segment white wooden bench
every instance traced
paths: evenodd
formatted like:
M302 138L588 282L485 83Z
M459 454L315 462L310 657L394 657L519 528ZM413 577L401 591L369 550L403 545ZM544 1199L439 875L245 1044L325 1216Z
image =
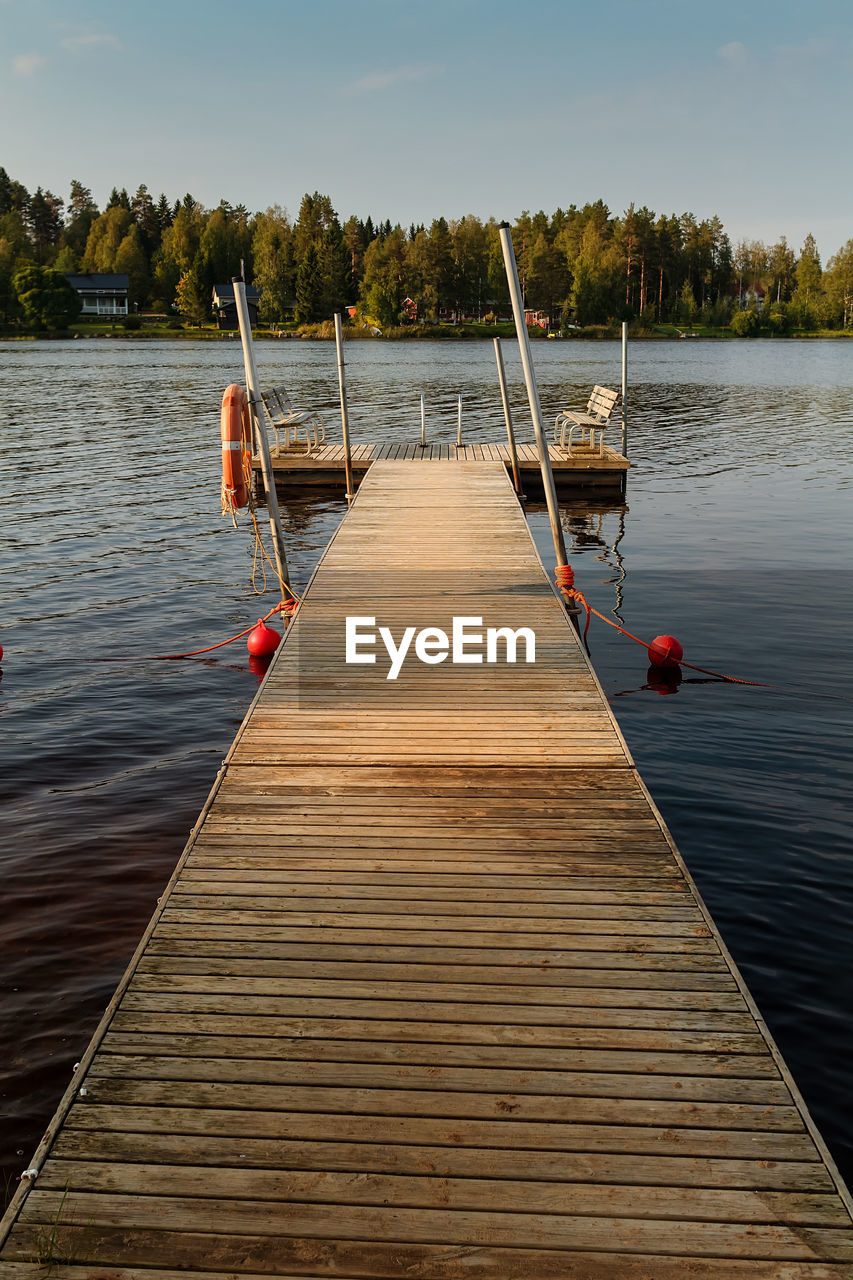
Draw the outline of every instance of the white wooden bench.
M325 427L319 415L310 410L297 410L284 387L275 387L261 391L261 401L275 436L274 453L310 453L325 442Z
M596 431L598 431L599 454L603 454L603 435L619 397L619 392L595 385L584 412L563 411L556 417L554 441L572 454L575 432L579 432L577 444L594 450ZM568 443L565 437L568 428Z

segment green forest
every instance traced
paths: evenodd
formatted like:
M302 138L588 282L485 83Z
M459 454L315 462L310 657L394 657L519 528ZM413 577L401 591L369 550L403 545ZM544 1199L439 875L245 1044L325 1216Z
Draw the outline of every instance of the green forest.
M0 323L4 330L62 328L77 317L76 296L62 273L120 273L129 276L131 309L196 325L210 324L212 285L230 282L244 264L245 278L261 291L260 320L271 325L327 321L336 310L356 306L359 318L383 326L457 319L491 322L510 313L497 221L470 216L407 227L353 215L342 221L326 194L305 194L295 221L277 204L257 214L224 201L208 210L189 193L173 203L140 185L134 194L114 189L102 211L81 181L72 181L68 201L41 187L32 193L0 167ZM698 220L693 213L661 214L632 205L618 215L601 200L578 207L518 215L511 228L526 307L543 311L564 330L629 321L640 331L662 325L713 326L742 336L853 329L853 239L822 264L811 234L797 251L783 237L775 244L744 240L733 246L718 216Z

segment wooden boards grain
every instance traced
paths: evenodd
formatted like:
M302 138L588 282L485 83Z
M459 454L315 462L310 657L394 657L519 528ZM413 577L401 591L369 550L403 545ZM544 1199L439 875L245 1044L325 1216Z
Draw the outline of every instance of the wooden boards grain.
M34 1162L39 1177L17 1196L4 1223L0 1280L51 1276L111 1280L334 1277L338 1280L649 1280L832 1280L853 1274L853 1227L848 1196L643 785L562 607L543 573L500 461L452 461L438 453L431 468L411 459L376 462L324 557L302 607L233 745L169 887ZM392 682L384 665L345 663L345 618L356 613L400 635L406 626L450 628L456 615L536 631L535 663L405 664Z

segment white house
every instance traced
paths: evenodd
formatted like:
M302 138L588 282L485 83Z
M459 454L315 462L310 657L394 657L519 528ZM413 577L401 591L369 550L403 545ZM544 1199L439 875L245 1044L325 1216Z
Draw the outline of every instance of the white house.
M82 316L126 316L128 312L128 301L129 279L127 274L66 274L65 277L80 295L82 302Z

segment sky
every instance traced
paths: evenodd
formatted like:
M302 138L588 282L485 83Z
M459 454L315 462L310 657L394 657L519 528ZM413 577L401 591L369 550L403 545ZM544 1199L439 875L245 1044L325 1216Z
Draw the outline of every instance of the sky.
M660 213L719 215L732 240L786 238L795 249L813 232L824 261L853 235L853 0L606 0L538 0L528 5L500 0L151 0L135 4L98 0L0 0L0 166L31 190L40 185L67 199L72 177L85 184L102 207L114 185L133 193L141 182L173 201L188 192L208 208L224 199L256 211L278 203L295 217L304 192L328 193L339 215L411 224L472 214L500 219L602 199L618 214L632 202Z

